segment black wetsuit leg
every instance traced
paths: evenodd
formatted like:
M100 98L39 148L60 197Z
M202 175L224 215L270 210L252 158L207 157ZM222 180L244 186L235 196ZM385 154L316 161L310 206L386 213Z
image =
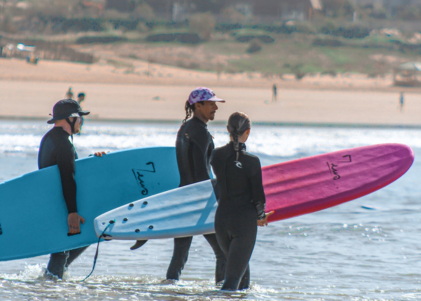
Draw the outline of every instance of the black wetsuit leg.
M204 235L204 237L208 242L211 246L214 252L216 259L215 281L218 283L224 280L225 278L226 258L225 254L219 245L215 234L206 234L208 235Z
M48 262L47 268L48 272L53 275L59 277L57 278L62 279L64 273L67 269L70 264L81 254L90 246L85 246L87 247L83 247L76 249L51 254L50 257L49 264Z
M179 238L174 238L174 246L173 255L169 266L167 272L166 278L173 280L179 280L179 278L186 262L187 262L188 256L189 251L192 240L193 237L183 237Z
M65 267L67 268L72 262L86 250L89 246L84 246L86 247L77 248L79 249L74 249L69 251L69 256L66 263Z
M250 268L248 263L247 266L246 271L245 271L243 276L238 286L238 290L242 290L247 289L250 287Z
M174 238L174 249L172 259L168 269L166 277L167 279L178 280L184 267L184 266L188 259L188 255L192 240L193 237L184 237L180 238ZM225 273L226 257L219 245L215 234L204 235L205 238L211 246L215 254L216 260L216 264L215 279L216 283L224 280Z
M60 279L62 279L65 270L65 266L68 258L69 256L69 251L62 251L64 252L53 253L50 255L50 259L48 264L47 267L47 271L51 274L59 278Z
M250 282L250 270L248 265L255 244L257 232L257 214L254 208L239 212L231 213L220 208L218 208L215 219L215 224L216 236L220 246L226 255L227 259L225 276L225 280L223 285L222 290L229 290L248 289Z

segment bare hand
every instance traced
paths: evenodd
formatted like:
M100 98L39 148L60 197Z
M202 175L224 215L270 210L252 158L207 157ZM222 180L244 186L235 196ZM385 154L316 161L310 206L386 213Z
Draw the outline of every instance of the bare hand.
M274 211L269 211L271 212L265 213L265 218L260 220L257 220L257 225L260 226L266 226L268 225L268 221L267 220L270 215L274 214Z
M96 152L95 151L94 156L99 157L103 157L101 156L106 155L106 152L102 151L103 152Z
M78 213L74 212L76 213L70 213L68 216L68 224L69 230L68 234L72 235L77 234L81 233L80 228L80 223L84 224L85 223L85 219L82 217L78 215Z

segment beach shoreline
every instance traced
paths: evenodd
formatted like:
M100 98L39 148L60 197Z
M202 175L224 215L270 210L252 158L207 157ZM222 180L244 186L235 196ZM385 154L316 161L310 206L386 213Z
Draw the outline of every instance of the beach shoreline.
M336 123L321 123L285 122L269 122L260 121L256 122L253 122L253 125L262 126L289 127L311 127L315 128L319 127L324 128L357 128L380 129L421 129L421 124L408 125L378 124L358 124ZM140 119L99 119L101 118L92 119L87 116L84 120L97 123L126 124L149 124L153 125L157 124L164 125L162 124L177 125L182 122L178 120ZM37 116L33 117L23 116L0 116L0 121L13 121L17 122L21 121L25 122L32 121L40 122L47 121L49 118ZM218 120L209 122L210 125L226 125L227 121Z
M318 86L308 80L299 81L251 77L247 75L232 75L232 79L216 80L216 74L157 65L155 71L164 74L174 74L173 77L154 77L150 78L136 74L126 74L122 71L111 66L98 64L89 65L65 62L42 61L38 66L27 64L24 60L8 59L0 59L0 89L2 93L0 105L0 117L12 119L31 119L48 120L54 104L63 97L70 86L76 94L83 91L87 96L82 108L92 111L88 119L101 121L162 122L181 122L185 115L184 104L191 90L198 86L207 86L214 90L216 95L227 100L226 104L219 104L219 110L216 115L215 123L225 124L230 114L235 111L242 111L248 114L255 124L290 126L338 126L367 127L397 127L416 128L421 126L421 90L414 88L404 88L390 87L390 79L368 79L362 75L342 75L335 78L323 75ZM272 86L274 82L278 89L276 102L272 98ZM405 99L403 109L399 108L399 96L403 90Z
M41 61L36 65L28 63L24 60L16 58L0 58L0 80L29 82L33 81L57 83L63 82L130 85L134 84L164 86L172 85L183 86L195 86L206 85L216 87L261 88L271 88L274 83L281 89L319 90L364 91L374 91L391 92L404 91L414 93L421 93L421 87L393 87L393 74L387 74L383 76L371 77L365 74L351 73L338 74L334 76L326 74L309 74L298 81L293 74L273 75L266 75L258 72L230 73L217 74L213 72L185 69L173 66L164 65L138 60L119 58L118 62L103 60L93 64L78 63L63 61Z

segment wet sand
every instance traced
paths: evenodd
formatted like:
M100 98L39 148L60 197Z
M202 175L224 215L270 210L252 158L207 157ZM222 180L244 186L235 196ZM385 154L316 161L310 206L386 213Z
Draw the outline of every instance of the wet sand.
M137 82L123 81L124 75L118 74L114 77L109 66L75 64L63 62L42 62L37 66L30 65L22 61L1 59L0 64L0 118L39 118L47 120L55 102L63 98L69 86L73 87L75 95L83 90L87 95L83 108L91 111L90 119L111 120L157 121L170 121L179 122L185 117L184 104L191 90L200 85L208 86L214 90L218 96L227 100L226 104L220 104L215 121L224 123L233 111L245 111L254 122L266 123L314 125L357 125L390 126L421 126L421 93L417 90L406 90L405 95L405 104L403 110L399 109L399 89L391 88L385 83L383 88L369 88L371 83L359 84L355 79L355 88L342 88L339 79L331 80L330 86L326 84L315 87L308 83L287 85L287 81L278 85L278 96L276 102L271 102L271 81L267 79L256 79L254 85L252 79L235 79L231 85L227 82L205 79L216 76L211 74L161 66L163 68L173 68L175 78L141 80L137 77ZM190 74L196 75L196 80L188 80ZM82 71L89 67L88 76ZM200 79L202 73L204 78Z

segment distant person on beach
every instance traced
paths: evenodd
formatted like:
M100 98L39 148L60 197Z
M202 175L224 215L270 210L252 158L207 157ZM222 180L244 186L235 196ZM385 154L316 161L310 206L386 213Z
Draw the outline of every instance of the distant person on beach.
M176 142L176 153L180 176L180 187L210 179L210 157L214 147L213 139L207 128L207 122L214 119L215 113L218 109L217 102L226 102L222 99L218 98L212 90L204 87L200 87L193 90L185 104L186 115L178 132ZM174 238L174 247L172 259L167 271L166 276L167 280L179 280L182 271L188 259L188 255L192 240L192 236L188 237ZM219 246L215 234L206 234L205 238L211 246L215 254L216 260L215 282L218 283L224 280L225 268L226 259L224 253ZM131 249L139 247L145 243L145 241L138 241Z
M404 94L402 91L400 94L399 101L399 105L400 111L401 113L404 105Z
M69 87L69 88L65 95L65 99L73 99L74 95L73 90L72 92L72 87Z
M267 219L274 211L265 214L265 195L263 190L261 164L259 158L246 152L245 144L250 133L251 125L249 117L241 112L235 112L229 118L227 128L230 135L230 143L213 151L211 159L211 164L217 178L217 184L219 192L217 210L215 216L215 229L218 242L227 257L225 280L221 290L239 290L248 289L250 285L250 272L249 263L255 244L257 233L257 226L267 226Z
M272 100L270 101L275 102L277 101L277 88L276 84L273 84L272 89Z
M78 99L77 98L77 102L80 106L83 104L81 104L85 99L85 94L84 92L80 92L77 97ZM81 130L78 134L79 135L81 134ZM83 121L82 119L82 125L80 126L83 126Z
M68 229L68 235L81 234L80 223L84 224L84 218L78 214L77 207L76 192L75 169L75 161L78 157L72 142L74 134L80 133L83 116L88 115L90 112L82 110L76 101L69 99L65 99L57 102L53 108L53 118L47 122L50 124L55 124L53 128L45 134L41 141L38 157L38 168L42 169L50 166L57 165L59 170L63 193L68 213L67 219ZM53 276L62 279L64 273L70 265L88 246L70 250L65 250L50 255L50 259L46 271L46 276ZM97 152L94 156L102 156L105 152Z
M85 95L86 96L84 92L80 92L77 97L78 98L77 101L80 106L81 104L85 99Z

